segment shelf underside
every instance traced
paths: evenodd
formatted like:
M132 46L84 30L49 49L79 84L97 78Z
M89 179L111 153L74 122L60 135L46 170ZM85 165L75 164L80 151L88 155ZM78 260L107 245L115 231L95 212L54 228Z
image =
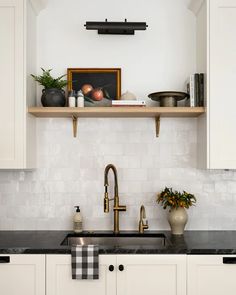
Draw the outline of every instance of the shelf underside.
M201 107L138 107L88 107L80 108L58 107L30 107L28 110L29 113L37 117L48 118L64 118L69 117L70 119L73 115L74 117L89 118L101 118L124 117L132 117L136 118L141 117L145 118L146 117L197 117L205 113L205 108Z

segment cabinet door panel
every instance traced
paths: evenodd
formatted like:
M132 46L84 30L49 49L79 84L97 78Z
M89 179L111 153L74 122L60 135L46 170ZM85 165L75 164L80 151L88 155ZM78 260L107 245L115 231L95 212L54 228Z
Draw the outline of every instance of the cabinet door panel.
M67 294L74 295L90 295L94 294L99 295L116 295L116 271L110 272L108 268L110 264L115 266L116 262L116 256L112 255L99 255L99 280L72 280L71 275L71 255L47 255L47 295L63 295Z
M236 0L210 0L210 57L210 66L209 85L210 89L209 93L210 97L209 104L209 121L210 161L210 168L217 169L222 169L227 168L232 169L236 169L236 142L235 138L236 130L236 114L235 110L236 106L236 96L235 92L236 74Z
M223 257L231 257L233 256L210 255L197 255L193 256L188 256L188 295L220 295L224 294L231 295L236 295L236 279L235 281L236 273L236 264L223 264Z
M0 49L0 106L0 137L1 141L0 148L0 168L16 168L22 166L23 158L23 139L24 135L22 131L24 126L23 116L24 88L24 81L23 77L24 73L24 23L23 21L24 15L23 11L24 5L22 0L0 0L0 40L1 44Z
M27 295L45 295L45 255L10 255L10 263L0 263L0 293L3 295L20 295L18 294ZM0 255L0 261L3 257L7 257L4 255Z
M118 271L117 269L117 287L118 295L141 295L145 294L152 295L186 295L186 255L119 255L117 258ZM124 271L119 271L119 265L124 265Z

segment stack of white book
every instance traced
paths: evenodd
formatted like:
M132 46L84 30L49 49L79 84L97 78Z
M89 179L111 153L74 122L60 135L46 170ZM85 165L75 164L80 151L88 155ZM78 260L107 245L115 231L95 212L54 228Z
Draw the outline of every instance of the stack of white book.
M204 106L205 94L205 74L203 73L194 73L196 74L192 74L187 82L187 92L189 93L190 97L190 98L187 102L187 106L193 107L197 107L200 106L200 107Z
M144 107L146 106L146 102L143 100L112 100L112 106L121 107Z

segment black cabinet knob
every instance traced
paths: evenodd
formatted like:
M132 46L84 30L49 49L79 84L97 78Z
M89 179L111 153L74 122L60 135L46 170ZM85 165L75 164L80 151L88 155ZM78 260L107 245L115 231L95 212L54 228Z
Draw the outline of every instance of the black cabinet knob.
M236 257L223 257L223 264L236 264Z
M110 272L114 271L114 265L109 265L109 271L112 271Z
M119 271L123 271L124 269L124 265L119 265L118 269L119 267Z
M1 256L0 259L0 263L10 263L10 256Z

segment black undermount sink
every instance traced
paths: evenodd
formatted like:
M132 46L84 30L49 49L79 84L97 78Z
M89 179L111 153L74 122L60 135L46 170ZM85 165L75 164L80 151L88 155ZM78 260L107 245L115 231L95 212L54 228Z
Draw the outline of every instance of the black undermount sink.
M140 234L137 232L122 232L118 234L114 234L111 232L84 232L80 234L68 234L64 240L62 241L61 245L65 246L80 245L98 245L104 247L128 247L133 246L137 247L154 248L162 248L166 246L169 242L164 234L160 233L156 233L146 232L144 234Z

